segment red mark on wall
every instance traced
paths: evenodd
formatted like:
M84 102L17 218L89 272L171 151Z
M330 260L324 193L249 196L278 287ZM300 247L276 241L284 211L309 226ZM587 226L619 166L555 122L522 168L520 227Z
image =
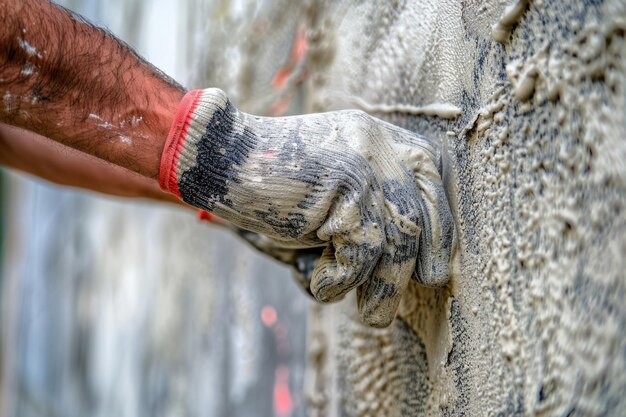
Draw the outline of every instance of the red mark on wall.
M275 75L272 81L272 86L277 89L285 88L288 78L301 60L305 57L309 47L304 28L301 25L297 30L288 61L285 65L280 68Z
M274 390L274 409L276 417L287 417L291 415L293 407L292 397L289 386L289 370L286 366L282 365L276 368Z
M277 313L274 307L270 306L264 306L261 310L261 319L264 325L268 327L272 326L276 323L277 319Z
M271 114L274 116L280 116L284 114L287 109L289 105L290 99L288 98L284 98L277 100L272 106L271 110Z
M294 77L295 79L291 81L291 84L296 85L300 84L306 77L306 70L301 66L309 49L309 43L306 37L304 26L300 25L297 29L288 60L283 66L278 69L271 82L273 88L277 90L286 90L290 83L290 78ZM278 116L282 115L287 111L291 97L282 96L275 102L274 102L270 110L273 116Z

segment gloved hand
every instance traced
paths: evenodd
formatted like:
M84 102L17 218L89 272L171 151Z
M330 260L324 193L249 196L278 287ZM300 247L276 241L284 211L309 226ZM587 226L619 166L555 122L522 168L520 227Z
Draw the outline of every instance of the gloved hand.
M160 187L182 198L186 203L210 211L240 227L267 236L279 247L306 248L326 245L311 275L311 292L319 301L328 302L340 299L351 289L357 288L358 309L364 322L377 327L387 326L393 319L404 289L413 273L418 281L427 285L444 285L448 278L448 267L452 243L453 225L440 177L440 153L426 139L358 111L344 111L279 118L256 117L237 110L220 89L190 91L180 104L162 156L160 175Z

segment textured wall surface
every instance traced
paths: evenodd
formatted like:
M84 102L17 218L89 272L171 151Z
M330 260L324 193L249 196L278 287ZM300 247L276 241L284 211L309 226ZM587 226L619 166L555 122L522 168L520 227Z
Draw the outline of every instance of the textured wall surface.
M626 6L622 0L555 2L540 0L441 0L261 2L244 0L198 3L189 10L187 53L194 85L221 86L245 112L273 115L357 107L439 141L448 155L447 191L455 209L459 242L451 285L443 290L411 286L404 299L397 320L387 329L370 329L357 322L351 297L336 305L311 307L308 324L308 362L304 400L310 416L459 416L463 415L620 416L626 407L626 306L626 141ZM183 350L175 350L171 369L160 368L158 381L171 384L167 404L179 404L190 415L219 415L209 407L224 406L198 394L207 406L191 407L189 390L198 379L172 379L184 361L198 378L213 378L212 361L197 362ZM227 301L211 288L203 298L199 275L219 276L193 253L176 253L193 261L184 289L194 298ZM216 250L206 236L180 220L166 236L180 243L192 239L221 261L228 249ZM118 264L94 249L92 259L85 259L82 268L110 267L114 276L128 273L128 259ZM235 339L257 354L263 340L249 337L265 330L253 319ZM154 222L142 212L116 230L143 225L145 236L153 236ZM95 392L124 396L140 379L123 379L128 386L112 385ZM304 296L279 294L280 288L266 289L274 297L290 297L296 311L305 305ZM30 330L32 339L56 330L45 326ZM158 357L140 352L132 359L150 364ZM194 314L196 328L211 334L211 327ZM26 357L43 361L57 356L39 353ZM170 304L170 315L181 315L180 303ZM250 280L251 266L233 279ZM143 406L142 396L119 402ZM248 300L254 290L244 290L236 298ZM13 293L29 301L32 293L24 290ZM125 366L116 371L106 370L110 382ZM241 373L224 371L220 376L229 379ZM237 408L221 415L246 415ZM179 323L164 328L184 332ZM173 290L163 287L162 297L170 297ZM166 332L162 343L177 339ZM26 258L30 266L47 264ZM40 369L24 363L19 370ZM118 246L130 245L125 234ZM44 301L30 301L33 310ZM77 240L80 249L90 241ZM159 270L148 277L167 275ZM156 387L142 387L151 394Z
M354 320L350 304L333 312L321 310L320 316L334 315L334 334L327 346L336 359L335 392L342 395L337 407L318 412L352 416L479 415L623 415L626 387L626 310L623 303L626 292L626 90L626 4L620 0L568 2L512 1L441 1L347 2L332 7L317 45L329 59L311 64L311 107L316 110L357 105L395 123L438 139L449 153L448 192L455 204L460 242L452 285L444 291L415 287L405 296L397 323L385 331L366 329ZM323 337L329 328L313 327Z

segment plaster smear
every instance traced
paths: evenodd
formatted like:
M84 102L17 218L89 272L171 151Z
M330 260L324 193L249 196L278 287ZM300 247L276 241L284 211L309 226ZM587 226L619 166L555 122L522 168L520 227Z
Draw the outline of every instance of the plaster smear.
M135 127L143 120L143 116L133 116L128 120L120 120L117 125L105 120L100 116L91 112L88 116L88 120L89 119L94 121L96 126L105 129L113 131L116 135L115 138L120 142L126 145L133 145L133 141L131 137L123 133L123 130L127 125L131 127Z
M477 312L492 328L485 334L495 334L499 359L486 343L490 363L503 362L488 388L511 384L525 412L546 415L568 414L573 410L582 415L596 415L606 410L608 398L617 399L625 381L608 368L623 369L624 363L619 358L617 343L623 338L624 310L613 311L616 294L606 292L611 286L623 297L623 254L619 261L599 254L624 250L624 242L606 228L624 229L624 167L616 155L623 155L623 143L616 142L624 125L624 112L612 114L611 108L623 106L624 93L618 85L624 77L624 21L617 17L600 25L588 24L586 30L560 48L541 47L527 58L513 61L507 66L507 85L486 105L489 124L473 123L466 139L483 150L472 152L471 165L463 168L476 176L462 188L485 198L473 198L473 223L463 221L462 229L479 231L475 244L481 246L486 242L490 256L479 272L486 277L482 290L482 305L495 308L496 314L484 315L484 307ZM617 214L610 220L591 219L585 214L603 210L611 206ZM594 381L605 381L606 390L593 389ZM600 260L604 265L602 274L592 269ZM511 209L517 213L513 221L510 216ZM530 328L519 329L525 321Z
M359 98L353 98L354 102L362 109L371 113L404 113L414 115L422 115L439 117L445 119L453 119L459 117L461 114L461 110L459 107L449 103L433 103L423 106L415 106L400 104L395 104L391 105L387 104L370 104Z
M19 46L30 56L33 57L42 58L42 54L38 52L38 50L28 42L24 39L20 37L17 38Z
M14 103L14 99L13 95L9 92L5 92L3 96L3 100L4 108L5 113L11 113L13 110Z
M526 9L528 4L528 0L516 0L505 8L502 15L497 23L492 27L492 35L495 40L500 43L505 43L508 39L511 33L512 28L519 20Z
M410 114L424 114L453 119L460 114L460 93L463 87L457 73L467 71L467 66L458 66L457 61L472 61L471 49L462 35L461 4L455 1L448 0L441 2L424 1L418 5L379 4L343 2L331 12L336 14L334 24L338 26L328 29L310 48L324 48L323 56L333 56L332 62L312 62L311 84L316 92L310 97L312 110L317 111L350 107L356 104L368 111L388 113L394 110ZM432 76L425 77L426 72Z

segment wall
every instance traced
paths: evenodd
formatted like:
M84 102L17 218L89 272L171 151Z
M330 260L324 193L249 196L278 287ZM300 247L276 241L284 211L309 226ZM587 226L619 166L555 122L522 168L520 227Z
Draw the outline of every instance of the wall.
M390 328L381 331L364 327L355 319L353 298L333 307L313 307L310 324L307 396L310 416L512 415L621 415L625 405L625 308L626 235L625 230L626 179L625 108L626 6L620 1L547 2L543 1L420 1L365 2L348 0L339 2L311 1L301 6L292 35L296 45L300 27L308 41L306 53L293 62L287 84L275 86L268 113L275 114L279 104L305 102L308 112L357 107L439 141L448 155L447 190L456 214L459 243L452 285L439 291L414 285L404 299L398 319ZM243 86L248 79L271 81L249 67L253 64L263 68L270 50L278 44L252 36L264 22L262 15L251 22L248 33L239 34L238 52L248 58L236 64L247 77L238 79ZM271 30L288 26L277 18ZM251 38L266 47L257 50Z
M626 312L623 302L626 291L626 188L626 95L624 89L626 77L626 5L620 1L549 2L545 1L416 1L334 3L315 27L320 34L311 50L322 49L325 60L311 59L311 109L320 110L357 106L386 119L439 140L449 156L448 194L453 202L458 223L459 246L452 285L444 290L413 287L404 298L398 320L387 330L366 329L354 319L352 304L317 313L326 323L312 328L335 359L317 368L330 395L341 395L337 405L320 405L318 415L379 416L445 415L621 415L625 406ZM329 378L331 367L338 371Z

